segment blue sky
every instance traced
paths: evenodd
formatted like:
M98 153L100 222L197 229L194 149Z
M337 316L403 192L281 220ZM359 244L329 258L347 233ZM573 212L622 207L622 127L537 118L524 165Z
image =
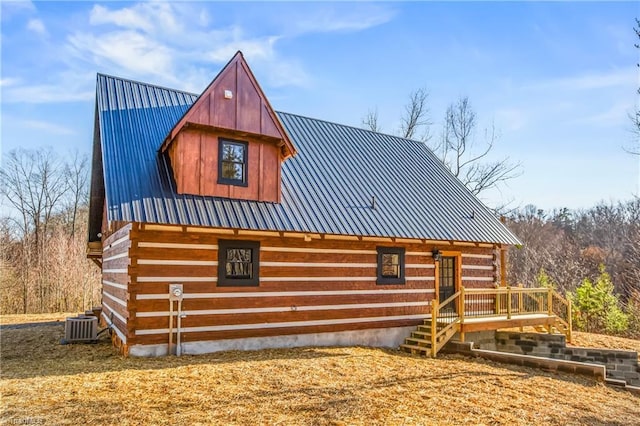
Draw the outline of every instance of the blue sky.
M557 207L586 208L600 201L628 200L640 187L640 162L621 148L635 143L627 115L637 106L638 50L634 48L634 18L640 16L640 2L612 3L466 2L358 3L74 2L1 2L1 153L20 147L52 146L62 154L74 150L90 153L95 96L95 73L100 72L200 93L237 50L241 49L275 109L357 126L369 109L377 108L384 132L397 133L400 114L411 90L423 87L428 90L432 132L437 137L447 105L461 96L468 95L481 123L476 136L482 141L482 129L494 123L501 134L492 155L522 162L522 175L501 188L482 197L490 206L510 202L511 207L533 204L546 209Z

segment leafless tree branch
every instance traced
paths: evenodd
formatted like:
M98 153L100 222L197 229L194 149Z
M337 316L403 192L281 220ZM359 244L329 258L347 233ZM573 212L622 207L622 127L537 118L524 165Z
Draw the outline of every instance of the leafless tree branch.
M456 102L451 104L447 109L443 126L443 130L440 144L432 148L454 175L460 179L473 194L477 195L486 190L497 186L502 182L515 178L521 174L521 163L513 163L507 158L491 162L484 162L485 158L490 154L498 137L494 124L485 131L484 144L478 149L474 135L477 124L477 116L470 103L468 97L462 97Z
M410 139L416 138L418 130L425 128L424 135L421 137L423 141L429 139L429 128L431 124L429 117L429 109L427 103L429 94L423 87L410 93L409 97L409 101L404 108L404 113L401 118L400 133L402 137Z
M378 121L378 112L377 108L372 110L370 109L367 113L362 119L362 124L365 129L375 132L380 132L381 130Z

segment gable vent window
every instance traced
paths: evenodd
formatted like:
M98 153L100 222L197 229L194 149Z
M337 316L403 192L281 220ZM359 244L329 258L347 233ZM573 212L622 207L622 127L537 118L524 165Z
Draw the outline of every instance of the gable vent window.
M219 158L218 183L223 184L242 186L247 186L247 172L248 144L245 142L223 139L219 139Z
M397 248L377 247L377 284L405 284L405 276L404 272L405 266L405 248Z
M259 242L222 240L218 241L218 285L223 286L259 286Z

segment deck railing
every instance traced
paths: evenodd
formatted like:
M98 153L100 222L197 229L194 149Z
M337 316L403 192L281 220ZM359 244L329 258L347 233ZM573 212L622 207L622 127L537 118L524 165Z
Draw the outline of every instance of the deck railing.
M543 288L501 287L493 289L460 289L463 295L464 305L464 318L475 318L501 316L506 316L508 320L514 315L547 314L551 315L555 312L549 308L553 305L552 296L555 292L551 289Z

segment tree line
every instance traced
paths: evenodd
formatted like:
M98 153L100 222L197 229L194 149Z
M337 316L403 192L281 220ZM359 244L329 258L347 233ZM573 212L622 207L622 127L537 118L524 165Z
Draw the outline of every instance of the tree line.
M87 157L76 153L63 158L50 148L33 150L15 149L4 156L0 174L0 192L2 207L0 219L0 310L3 314L83 311L100 303L100 269L86 258L86 248L88 216L88 192L89 170Z
M640 337L640 197L616 203L601 203L591 208L580 210L558 209L547 212L530 205L507 216L507 226L523 241L523 246L510 248L508 256L508 282L515 285L554 287L562 294L567 294L574 303L574 322L578 329L589 331L627 334Z

